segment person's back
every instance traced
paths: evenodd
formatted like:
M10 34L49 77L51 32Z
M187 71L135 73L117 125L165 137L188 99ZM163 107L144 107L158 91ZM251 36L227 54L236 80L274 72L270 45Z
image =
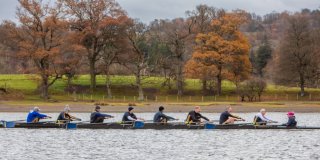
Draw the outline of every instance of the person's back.
M37 118L37 112L33 111L30 111L27 117L27 123L32 123L35 118Z
M219 124L223 124L226 120L227 121L230 115L231 114L227 111L225 111L221 113L220 116L219 120Z
M40 110L39 107L34 107L34 109L28 113L27 119L27 123L32 123L39 122L40 119L47 118L51 118L51 117L44 114L39 113Z
M62 113L61 111L57 119L59 121L63 120L67 120L65 117L65 112L63 111Z
M292 111L290 111L287 113L288 119L287 123L282 124L288 127L295 127L297 124L297 122L295 118L296 118L294 112Z
M295 127L297 125L297 121L295 120L295 116L292 116L288 118L288 121L287 126L290 127Z
M159 111L154 115L153 122L159 122L162 114L163 113Z
M97 122L97 118L98 118L100 113L96 111L95 111L91 113L90 118L90 123L96 123Z
M194 110L193 110L189 112L187 117L186 122L195 122L195 120L196 114Z
M201 118L207 121L211 121L209 119L203 116L202 116L200 112L201 112L201 108L198 106L196 106L195 109L189 112L186 120L186 123L199 122L201 122Z
M137 119L135 115L135 114L129 112L125 112L122 119L123 122L132 121ZM134 119L131 119L129 117L130 117Z

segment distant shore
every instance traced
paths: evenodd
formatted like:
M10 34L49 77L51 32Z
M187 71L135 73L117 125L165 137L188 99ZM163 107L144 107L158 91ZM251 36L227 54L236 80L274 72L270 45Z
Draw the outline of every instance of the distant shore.
M230 102L209 102L201 103L196 102L184 103L159 103L161 102L153 103L135 103L135 112L156 112L161 105L165 107L165 112L187 112L193 109L197 105L201 106L202 112L207 112L218 113L224 111L226 106L230 105L234 108L234 112L258 112L262 108L266 108L268 112L282 112L293 111L303 113L316 112L320 112L320 101L306 102L298 102L256 102L252 103ZM94 103L72 102L67 102L49 103L45 102L41 103L21 103L14 101L0 101L0 112L27 112L35 106L40 107L42 112L59 112L63 110L65 104L69 104L73 112L92 112L94 108L95 104ZM127 110L128 104L126 103L110 103L108 104L102 105L102 112L123 112Z

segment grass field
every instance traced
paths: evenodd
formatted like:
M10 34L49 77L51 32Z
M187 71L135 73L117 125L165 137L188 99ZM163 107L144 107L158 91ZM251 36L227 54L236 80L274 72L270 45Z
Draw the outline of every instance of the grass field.
M98 101L118 101L125 102L136 101L137 91L133 85L135 80L133 76L113 76L111 80L112 82L113 99L107 99L104 85L105 83L105 76L97 76L97 89L93 93L89 91L90 77L87 75L76 76L72 83L83 88L81 92L74 94L65 92L65 90L67 79L65 78L58 80L50 89L50 93L53 99L60 101L71 101L75 99L82 101L89 101L93 100ZM143 86L145 90L146 101L156 101L179 102L196 102L200 101L205 102L218 101L238 101L238 97L235 92L235 87L230 81L223 81L222 88L223 92L221 96L202 96L201 83L196 79L186 79L185 91L186 95L178 98L174 92L175 88L174 84L171 91L164 87L161 87L161 84L164 80L164 78L158 77L151 77L143 80ZM36 93L36 89L39 82L39 77L35 75L23 75L0 75L0 86L8 89L12 96L5 97L7 99L14 100L18 99L27 103L29 101L40 101L40 96ZM300 88L294 87L290 87L278 86L269 84L262 98L265 101L279 101L283 100L288 101L295 101L299 100L308 101L320 100L320 89L307 88L306 90L309 94L304 97L297 96Z

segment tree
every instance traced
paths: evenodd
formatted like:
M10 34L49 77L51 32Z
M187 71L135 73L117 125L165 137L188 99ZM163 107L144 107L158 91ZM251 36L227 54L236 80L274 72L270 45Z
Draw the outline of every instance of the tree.
M195 10L191 11L187 11L186 13L189 17L187 18L193 21L194 25L192 29L194 33L206 33L210 31L211 29L210 25L213 20L216 19L224 14L226 12L222 9L219 9L205 5L198 5Z
M279 84L290 84L298 83L300 87L300 95L303 96L305 95L305 86L308 81L313 75L311 74L313 70L317 70L316 65L317 67L318 61L318 54L315 48L316 44L312 37L312 32L308 18L304 16L300 15L294 15L289 17L287 22L288 26L286 33L281 42L282 42L278 52L278 56L276 70L276 76L274 76L275 82Z
M89 62L90 79L91 83L90 87L92 90L96 88L96 75L100 73L97 69L96 63L101 59L101 52L103 51L106 41L105 36L102 31L102 30L110 25L114 25L114 21L120 20L126 16L124 12L117 3L113 0L59 0L59 1L65 8L65 12L70 16L71 26L72 30L78 31L78 36L82 41L82 45L86 48L87 52L87 58Z
M18 48L17 57L25 61L31 60L33 62L37 72L41 78L41 83L38 88L41 92L41 97L45 99L49 99L49 95L48 91L49 87L55 83L57 79L61 78L62 74L58 72L56 64L61 60L61 50L60 46L64 43L66 30L69 24L62 18L59 4L49 8L49 4L42 4L42 0L19 0L19 6L17 10L17 16L21 25L17 27L12 23L8 22L5 24L9 32L10 38Z
M126 54L128 46L127 48L126 46L128 41L127 40L127 36L126 32L128 28L128 25L132 22L130 21L132 20L125 16L122 17L117 19L116 19L109 23L110 24L101 29L102 34L104 37L104 42L103 47L101 53L101 57L102 61L99 66L105 75L106 77L106 83L105 81L106 86L107 96L112 99L111 84L111 75L110 71L113 64L120 63L122 55Z
M188 56L188 51L192 51L190 50L192 49L187 47L193 45L190 45L192 41L192 33L193 21L189 20L185 20L181 18L180 18L169 21L165 21L163 20L158 22L158 29L160 29L159 34L161 41L165 43L169 50L171 55L166 58L166 59L170 60L170 65L174 72L174 76L176 81L177 95L181 96L182 94L183 96L184 80L184 65L189 55Z
M266 83L263 79L259 78L252 78L243 82L239 85L238 93L241 98L242 103L244 100L245 102L245 95L248 99L248 101L252 102L258 95L258 100L261 101L261 97L263 92L264 92L266 87Z
M269 41L267 36L265 35L261 45L259 47L257 51L256 62L255 62L258 75L261 77L264 77L263 70L266 66L269 61L272 57L272 49Z
M200 79L202 83L202 89L205 94L208 89L211 93L213 90L212 86L211 86L208 88L208 83L212 82L215 83L215 77L217 73L217 69L216 66L210 65L212 66L207 66L201 63L199 63L192 58L186 63L185 68L186 77L198 79Z
M129 70L133 73L136 79L135 85L137 86L138 90L138 100L144 100L144 97L142 85L142 80L144 75L143 72L148 66L147 61L148 57L148 53L146 39L146 26L142 23L135 20L128 26L127 33L128 42L129 50L128 49L129 54L125 61Z
M249 58L248 54L241 54L239 55L233 56L232 62L227 65L227 70L224 74L227 79L231 81L235 84L237 90L238 90L240 82L244 81L250 78L251 70L252 67Z
M193 56L196 60L208 66L213 65L217 67L218 71L216 76L217 82L217 92L219 96L221 93L221 88L222 80L224 79L223 75L223 71L228 69L228 65L232 62L235 57L241 55L248 56L249 50L249 45L247 40L245 36L240 32L239 28L241 24L245 22L245 17L242 12L236 12L232 13L227 13L219 18L212 21L211 27L211 31L207 34L199 33L196 38L196 44Z
M67 77L67 85L66 89L70 92L71 91L76 92L72 86L72 80L76 75L76 74L81 72L81 69L83 65L84 57L86 52L85 48L81 45L79 45L79 40L76 33L72 32L68 31L70 32L65 33L65 41L61 46L61 60L55 63L58 69L61 74Z
M206 34L211 31L211 22L216 19L217 19L222 16L225 12L223 9L219 9L205 5L198 5L195 10L191 11L187 11L188 19L192 21L194 25L192 28L192 38L196 39L195 38L195 35L200 34L198 33ZM186 75L190 77L199 76L199 74L203 76L201 76L202 87L203 91L206 91L208 87L206 86L211 83L211 86L209 86L210 90L213 90L213 86L212 86L216 81L211 78L216 76L216 67L214 66L206 66L198 62L192 57L193 58L187 62L189 63L186 63L185 67L187 67L186 71L187 71ZM196 69L201 73L197 72L193 72L194 70L188 65L195 66L201 68L205 70L208 69L213 68L215 69L211 72L206 73L208 72L203 73L201 69ZM209 78L209 75L213 76Z

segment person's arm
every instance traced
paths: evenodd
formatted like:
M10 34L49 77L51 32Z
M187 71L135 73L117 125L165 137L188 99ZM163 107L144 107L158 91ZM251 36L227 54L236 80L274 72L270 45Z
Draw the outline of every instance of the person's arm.
M176 120L176 118L169 116L167 116L167 119L170 120Z
M36 112L36 116L41 119L48 117L50 116L47 116L47 115Z
M70 115L71 114L67 114L69 117L68 121L69 120L73 120L71 121L76 120L81 121L81 119Z
M108 114L97 113L99 114L96 116L101 117L105 117L112 118L114 117Z
M176 119L170 116L168 116L162 113L162 116L168 120L174 120Z
M211 121L206 117L204 116L199 113L200 117L206 120L207 121Z
M62 120L71 120L71 116L69 114L65 113L64 113L62 118L64 119Z
M262 121L271 122L272 120L262 115L263 114L259 114L257 115Z
M127 119L129 119L131 121L135 121L138 120L134 118L129 115L128 114Z
M234 115L229 113L229 117L232 117L238 119L244 119L239 116L235 115Z

